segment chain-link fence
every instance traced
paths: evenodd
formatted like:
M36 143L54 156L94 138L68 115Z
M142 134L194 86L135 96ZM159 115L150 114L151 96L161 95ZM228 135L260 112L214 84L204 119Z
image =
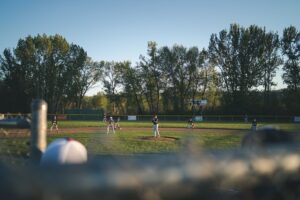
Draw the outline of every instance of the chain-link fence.
M201 121L208 122L250 122L254 119L260 122L274 122L272 123L281 122L295 122L297 116L270 115L269 115L205 115L201 116ZM70 112L58 114L47 114L48 119L52 119L54 115L57 116L58 120L81 121L99 121L103 120L104 114L103 110L82 110L84 111L77 110L77 112ZM197 117L197 116L189 115L158 115L160 121L186 121L191 118L194 118L194 121ZM127 121L130 117L128 116L134 116L137 121L151 121L154 115L123 115L111 114L108 116L119 117L123 121ZM5 113L0 115L0 119L12 119L25 117L32 115L28 113Z
M242 115L202 115L204 116L199 116L197 117L201 117L201 121L206 122L250 122L254 119L255 119L260 122L274 122L272 123L281 122L294 122L295 116L277 116L255 115L246 116ZM102 114L62 114L58 116L60 116L61 120L100 120L104 119ZM158 115L160 121L186 121L190 118L192 118L196 121L197 116L187 115ZM150 121L153 117L153 115L129 115L135 117L136 121ZM129 119L128 115L111 115L114 117L120 117L121 121L126 121ZM49 117L53 116L54 115L49 115Z

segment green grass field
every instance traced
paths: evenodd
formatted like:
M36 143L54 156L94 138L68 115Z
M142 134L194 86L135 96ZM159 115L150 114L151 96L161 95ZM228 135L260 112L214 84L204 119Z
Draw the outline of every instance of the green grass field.
M106 135L106 133L89 133L63 134L58 136L56 135L49 137L49 142L58 137L71 137L83 143L91 154L121 154L144 153L173 152L177 152L186 146L188 142L192 141L192 143L196 148L215 149L226 149L239 147L240 141L244 133L243 131L242 133L235 131L223 131L219 133L216 131L207 130L200 133L192 131L188 132L180 131L165 131L160 129L161 137L172 137L172 140L168 141L163 141L159 139L155 140L144 140L143 138L148 136L152 137L152 131L139 130L117 131L116 134L112 134Z
M197 149L230 149L239 147L241 139L244 135L251 128L251 123L196 123L196 129L183 129L188 125L184 122L160 122L160 132L162 137L172 137L175 139L166 141L162 140L146 140L142 138L152 136L151 123L147 122L121 122L122 131L117 131L115 135L112 134L106 135L104 122L95 121L59 121L60 133L48 135L48 144L56 138L65 137L71 137L83 143L86 147L90 155L117 154L155 153L172 152L176 152L180 151L190 144ZM28 156L29 151L29 147L28 143L30 139L27 135L20 137L4 137L0 138L0 155L8 157L13 156L17 156L24 157ZM272 125L291 131L296 130L300 130L300 124L279 123ZM77 133L69 133L63 131L69 128L78 129ZM84 128L94 127L95 131L85 132ZM267 124L258 124L259 127Z
M251 126L251 123L237 122L196 122L195 125L196 128L213 129L230 129L249 130ZM105 124L101 121L59 121L59 127L62 128L66 128L87 127L94 127L105 126ZM286 130L300 130L300 124L292 123L258 123L258 127L264 126L267 125L272 125L280 128ZM151 127L151 122L139 121L121 121L120 123L122 127ZM164 122L160 122L159 126L162 128L186 128L187 124L186 122L180 121L176 122L162 121ZM48 124L49 128L51 126L50 121Z
M198 148L209 149L221 149L238 148L242 137L251 128L251 123L229 123L225 122L221 123L206 122L196 123L196 128L192 131L189 129L181 129L186 128L187 124L186 122L161 122L160 125L161 135L167 137L174 137L178 140L170 141L149 141L141 140L142 137L148 136L152 136L151 127L152 126L150 122L130 122L126 121L120 123L124 130L118 131L116 135L106 135L104 130L102 133L80 133L72 134L71 137L78 140L85 144L91 154L111 154L146 153L169 152L176 152L184 148L187 139L193 141L193 145ZM61 128L88 127L105 127L104 122L94 121L62 121L58 123ZM300 129L300 124L284 123L271 124L282 129L291 130ZM175 129L179 127L180 131L170 131L166 128L170 128ZM258 127L270 124L264 124L258 124ZM145 128L138 130L130 130L136 128ZM56 136L51 136L49 140L56 138ZM70 137L68 133L65 137ZM147 131L143 130L148 127ZM166 132L162 129L167 129Z

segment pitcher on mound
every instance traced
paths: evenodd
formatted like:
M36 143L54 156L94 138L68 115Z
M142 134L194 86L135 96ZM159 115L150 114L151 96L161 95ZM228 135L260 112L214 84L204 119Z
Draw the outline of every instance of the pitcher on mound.
M154 137L160 137L159 131L158 128L158 119L157 115L154 115L153 120L152 118L153 128Z

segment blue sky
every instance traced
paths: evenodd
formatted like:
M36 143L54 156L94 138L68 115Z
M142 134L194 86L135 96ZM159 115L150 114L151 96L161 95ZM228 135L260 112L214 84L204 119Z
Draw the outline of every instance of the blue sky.
M68 42L77 44L83 47L94 61L104 60L109 61L119 61L130 60L133 64L139 60L139 54L146 55L147 41L156 41L159 47L164 45L171 46L175 44L181 44L187 47L196 46L201 49L207 47L211 33L219 33L223 29L228 29L230 24L237 23L245 27L254 24L264 27L269 31L275 31L281 35L284 28L293 25L300 29L299 0L206 0L88 0L0 0L0 52L3 52L4 48L15 48L18 40L29 35L45 34L50 35L59 34L66 38ZM96 93L95 89L87 94ZM281 85L279 78L277 83Z

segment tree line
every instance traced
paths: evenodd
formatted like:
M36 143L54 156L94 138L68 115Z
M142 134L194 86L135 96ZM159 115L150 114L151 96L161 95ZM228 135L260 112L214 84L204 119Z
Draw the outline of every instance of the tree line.
M300 32L293 26L285 28L281 36L277 33L255 25L244 27L237 24L231 24L229 30L225 29L211 35L208 48L200 49L196 47L186 47L176 44L171 47L166 46L160 47L153 41L148 42L147 55L140 55L139 62L134 65L129 61L118 62L110 61L93 61L82 47L75 44L69 44L66 39L59 35L49 36L45 35L29 36L18 41L17 47L12 50L5 48L0 58L0 112L29 112L32 99L37 98L45 99L48 103L50 113L64 112L65 109L76 108L102 108L115 114L151 114L155 113L174 114L189 114L199 108L191 102L198 99L207 99L208 103L205 109L206 113L221 114L300 114ZM279 90L273 89L276 84L274 78L280 66L283 71L282 78L287 87ZM91 97L84 96L88 90L98 83L102 84L104 90Z

